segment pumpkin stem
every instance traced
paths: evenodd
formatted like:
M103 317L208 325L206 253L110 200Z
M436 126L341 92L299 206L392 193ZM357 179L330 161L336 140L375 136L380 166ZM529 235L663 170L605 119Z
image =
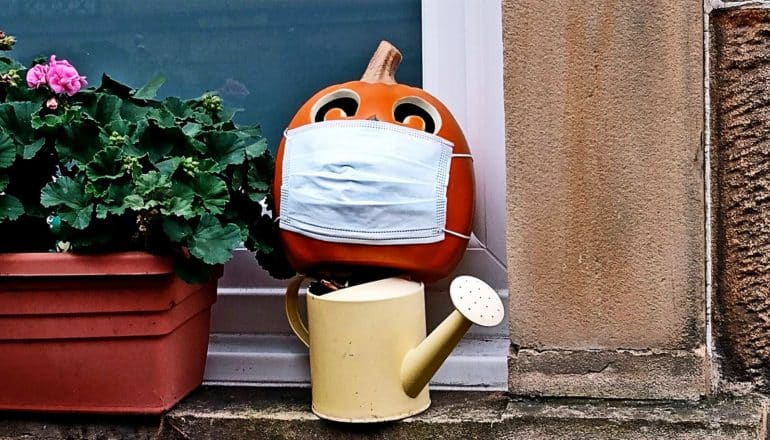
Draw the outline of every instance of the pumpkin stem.
M395 73L402 59L402 56L399 50L389 42L385 41L381 41L377 49L370 60L369 64L361 79L362 82L373 83L396 84Z

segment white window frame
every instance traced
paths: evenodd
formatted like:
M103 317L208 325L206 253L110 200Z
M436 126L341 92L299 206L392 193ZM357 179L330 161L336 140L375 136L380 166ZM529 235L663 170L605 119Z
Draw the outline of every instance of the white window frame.
M447 105L464 130L474 157L476 180L476 200L473 238L455 274L472 274L491 284L507 302L507 276L505 253L505 140L504 119L501 0L422 0L423 88ZM307 386L309 378L307 351L290 333L283 312L282 300L286 281L272 279L257 266L252 255L246 249L237 251L220 284L218 301L213 312L211 341L205 379L206 383L228 385ZM431 382L433 388L506 389L509 339L506 320L499 326L491 329L473 328ZM428 328L433 327L452 309L445 289L453 276L428 288Z

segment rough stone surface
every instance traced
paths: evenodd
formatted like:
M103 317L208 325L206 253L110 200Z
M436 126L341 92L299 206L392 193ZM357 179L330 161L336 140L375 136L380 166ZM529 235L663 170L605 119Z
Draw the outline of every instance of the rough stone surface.
M553 399L540 400L510 399L503 393L433 392L433 407L421 415L398 422L368 425L350 425L320 421L309 412L309 390L219 389L204 389L169 414L165 420L164 438L178 440L190 438L210 440L228 438L294 439L518 439L524 440L557 439L722 439L727 440L764 439L765 402L757 398L693 403L647 402Z
M0 412L0 440L152 440L158 438L160 430L160 418L136 417L91 416L75 415L52 415Z
M503 418L505 422L512 421L516 423L502 423L509 431L503 430L500 438L525 439L630 439L637 440L732 439L766 439L766 404L764 400L755 398L746 400L721 400L705 401L695 404L688 404L681 402L658 402L550 399L542 401L510 401Z
M727 377L754 382L767 391L770 387L770 10L727 10L714 12L711 17L711 76L713 169L716 215L715 234L717 323L719 332L719 347L723 354L723 370Z
M599 0L565 2L559 7L537 0L503 1L506 122L507 131L508 247L511 343L522 349L551 350L698 350L705 340L703 160L701 142L703 120L702 85L702 3L697 1L657 2L610 2ZM697 386L686 394L702 394L707 383L683 377L682 384Z
M515 395L534 396L589 396L605 398L642 399L671 399L696 400L703 396L703 383L707 381L707 367L704 349L698 352L686 351L673 352L669 351L658 352L648 351L548 351L520 350L509 355L509 391Z
M0 439L7 440L99 440L160 439L164 440L281 439L461 439L515 439L528 440L591 439L678 440L691 439L764 440L767 404L763 398L751 396L736 400L727 398L690 403L588 400L584 399L511 399L504 393L432 392L433 404L429 410L417 416L398 422L362 425L323 422L310 412L310 389L286 389L202 387L161 419L38 415L0 414Z

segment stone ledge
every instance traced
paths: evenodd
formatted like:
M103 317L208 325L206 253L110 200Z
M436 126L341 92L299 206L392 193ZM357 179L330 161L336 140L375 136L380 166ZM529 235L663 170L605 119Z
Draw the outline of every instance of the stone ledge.
M364 437L374 439L560 439L683 439L765 440L767 402L763 397L751 396L737 399L727 398L696 402L634 401L571 399L513 399L504 393L464 392L432 392L433 406L423 414L398 422L367 425L351 425L321 421L309 411L310 389L202 387L162 418L100 417L0 414L0 439L7 440L156 439L172 440L209 439L355 439Z
M707 360L704 350L682 351L597 350L552 350L538 351L530 349L521 349L517 351L511 350L508 360L509 390L516 395L543 397L566 397L624 399L698 400L707 394L709 389Z

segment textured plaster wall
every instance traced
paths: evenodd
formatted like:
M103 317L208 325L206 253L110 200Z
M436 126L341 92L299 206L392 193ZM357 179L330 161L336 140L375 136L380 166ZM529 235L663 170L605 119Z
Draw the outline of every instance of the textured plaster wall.
M513 343L523 348L600 349L694 349L704 340L704 234L702 130L702 15L700 2L609 2L598 0L561 3L561 8L540 0L504 1L504 42L508 185L508 250L510 274L511 335Z
M535 0L503 1L508 201L508 257L512 351L510 381L513 392L613 396L677 397L676 384L693 391L680 396L692 399L704 389L704 209L702 135L703 120L702 9L700 2L609 2L598 0L559 3ZM658 388L640 395L644 381L655 379ZM587 361L580 351L602 352ZM642 367L655 361L655 370Z

